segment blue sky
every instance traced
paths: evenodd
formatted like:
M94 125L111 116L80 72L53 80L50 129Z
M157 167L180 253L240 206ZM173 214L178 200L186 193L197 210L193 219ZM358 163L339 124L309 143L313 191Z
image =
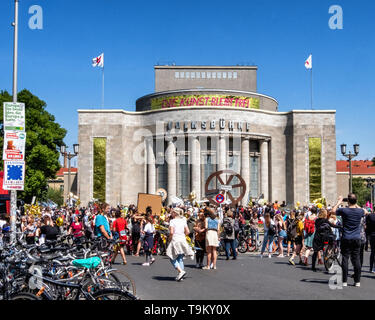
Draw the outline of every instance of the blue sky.
M375 155L371 121L375 117L374 63L375 41L373 35L375 27L375 2L368 0L316 0L312 1L298 0L273 1L257 0L234 1L210 0L173 1L71 0L20 0L19 69L19 90L26 88L48 103L47 109L68 132L65 142L70 146L77 142L78 124L77 109L90 108L99 108L101 103L101 71L91 66L91 58L105 52L105 103L107 108L121 108L134 111L136 98L154 92L154 64L174 62L178 65L223 65L254 64L258 66L258 92L275 97L280 103L279 111L310 108L310 75L303 65L305 60L312 52L314 71L314 109L337 109L337 159L342 159L339 149L342 142L348 143L351 150L354 143L359 143L361 147L359 159L370 159ZM13 20L13 0L0 0L0 89L12 91L13 29L10 25ZM328 12L330 5L341 5L344 13L344 30L331 30L327 24L331 16ZM43 30L32 30L27 26L31 16L28 12L31 5L40 5L43 10Z

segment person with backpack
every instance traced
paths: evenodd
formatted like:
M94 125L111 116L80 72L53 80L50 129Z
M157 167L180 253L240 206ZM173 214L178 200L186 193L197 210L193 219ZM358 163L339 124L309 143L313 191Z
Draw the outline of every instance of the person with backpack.
M293 252L292 256L289 260L289 264L295 265L294 258L298 255L300 259L299 264L301 265L303 264L302 259L302 253L304 237L303 234L304 230L304 226L303 222L304 214L302 213L297 216L296 221L296 235L294 243L295 245L295 249Z
M120 242L116 245L112 259L112 263L114 263L118 253L119 251L124 262L121 264L125 265L127 264L126 255L125 257L124 247L126 243L127 239L126 231L127 227L127 222L122 216L121 210L120 209L116 209L115 215L116 219L113 223L112 228L114 238L119 239Z
M331 228L341 228L341 226L333 224L328 220L328 214L326 209L322 209L319 214L317 219L315 221L315 228L316 232L313 241L313 248L314 252L312 258L312 269L314 272L318 270L315 268L316 262L319 252L323 250L324 244L326 242L334 241L334 235ZM320 264L323 264L323 261L320 261Z
M264 217L264 237L261 251L260 256L262 258L268 242L268 248L269 252L268 257L272 259L272 246L274 237L276 234L276 227L274 222L271 218L271 215L267 212Z
M287 231L287 254L288 258L290 255L290 251L292 244L293 246L292 253L295 248L295 244L294 244L296 236L297 236L296 227L297 229L297 222L295 216L295 211L291 211L289 216L286 221Z
M278 247L279 255L276 257L281 258L285 257L284 256L283 240L287 237L286 229L286 225L281 214L277 214L275 217L275 220L278 237Z
M230 209L226 214L226 216L223 220L223 237L225 246L226 256L226 260L229 260L230 256L230 248L232 249L233 257L232 259L235 260L237 259L237 255L235 243L235 221L233 218L233 213Z
M307 216L306 216L304 224L304 244L306 249L305 251L303 263L306 267L308 264L308 259L310 255L310 253L313 247L313 242L315 231L315 224L316 214L317 210L316 207L312 207L311 210L311 214Z

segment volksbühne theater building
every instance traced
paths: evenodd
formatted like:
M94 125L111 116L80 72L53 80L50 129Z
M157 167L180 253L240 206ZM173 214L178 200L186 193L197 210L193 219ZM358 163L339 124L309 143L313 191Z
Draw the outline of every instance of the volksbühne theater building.
M220 170L232 170L241 176L246 186L241 203L246 204L250 198L256 198L262 194L267 201L286 201L288 205L298 202L306 204L317 198L325 197L330 204L336 200L336 157L335 110L292 110L288 112L279 112L277 99L257 92L257 66L155 66L155 92L137 99L135 112L120 110L78 110L80 154L78 160L78 191L82 206L95 199L104 200L112 205L137 203L138 193L155 193L160 187L168 192L168 204L175 196L186 199L193 190L199 200L206 198L206 183L211 174ZM235 189L239 177L234 177L231 181L223 182L233 186L232 195L237 197L243 189ZM218 189L217 182L211 180L209 189Z

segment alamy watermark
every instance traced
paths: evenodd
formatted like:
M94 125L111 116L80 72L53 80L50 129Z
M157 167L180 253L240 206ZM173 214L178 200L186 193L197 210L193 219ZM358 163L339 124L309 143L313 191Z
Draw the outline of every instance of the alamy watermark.
M28 13L32 15L29 19L28 25L31 30L42 30L43 28L43 10L41 6L37 5L34 5L30 7Z
M343 10L341 6L339 5L331 5L329 9L329 14L333 14L332 15L329 20L328 24L330 29L335 30L340 29L338 30L342 30L343 28Z
M335 265L331 267L333 268L331 269L330 269L329 273L334 275L330 277L328 285L331 290L343 289L342 274L342 269L339 265Z

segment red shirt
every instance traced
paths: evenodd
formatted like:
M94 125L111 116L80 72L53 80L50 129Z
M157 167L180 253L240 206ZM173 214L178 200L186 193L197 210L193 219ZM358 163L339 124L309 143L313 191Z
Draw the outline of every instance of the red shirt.
M123 218L121 217L117 219L113 222L112 228L114 232L115 231L119 233L119 238L124 241L127 240L126 232L125 230L127 227L127 221Z
M77 225L74 221L71 225L72 230L73 232L73 236L77 238L83 236L83 224L81 222Z

